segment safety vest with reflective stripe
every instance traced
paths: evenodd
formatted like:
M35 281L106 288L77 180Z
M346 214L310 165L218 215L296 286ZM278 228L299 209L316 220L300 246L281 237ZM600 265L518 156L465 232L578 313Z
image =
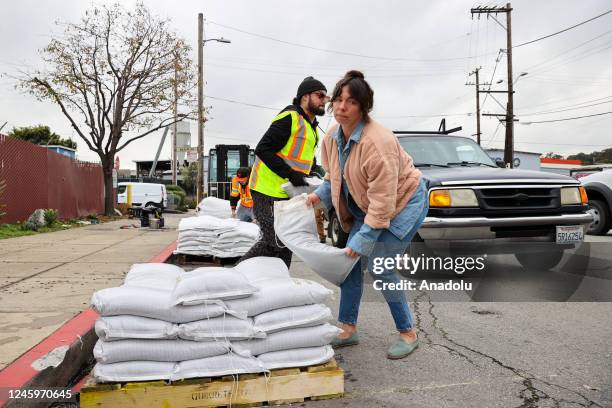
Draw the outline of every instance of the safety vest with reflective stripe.
M240 196L240 202L243 207L250 208L253 206L253 202L248 183L244 188L238 181L236 175L232 179L231 191L230 196L232 197L236 197Z
M312 128L311 124L295 111L283 111L272 120L274 122L290 115L292 119L291 134L285 146L276 154L283 159L286 164L294 170L308 175L314 160L318 136L317 130ZM288 196L281 186L289 180L286 178L282 178L274 172L260 159L256 157L251 172L249 185L251 189L270 196L280 198L288 198Z

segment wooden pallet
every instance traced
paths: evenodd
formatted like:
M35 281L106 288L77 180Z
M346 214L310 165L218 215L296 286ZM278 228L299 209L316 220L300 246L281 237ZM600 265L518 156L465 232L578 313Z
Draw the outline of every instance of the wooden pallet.
M200 255L180 254L176 254L176 263L179 265L202 265L200 266L212 265L216 266L231 265L235 264L241 257L220 258L215 256L209 255Z
M90 380L80 391L80 406L84 408L97 407L141 407L145 408L166 407L249 407L268 405L277 405L324 399L339 398L344 395L344 372L333 358L329 363L307 367L272 370L271 375L267 377L262 374L242 374L236 382L232 376L190 379L169 384L164 381L157 381L126 383L96 384Z

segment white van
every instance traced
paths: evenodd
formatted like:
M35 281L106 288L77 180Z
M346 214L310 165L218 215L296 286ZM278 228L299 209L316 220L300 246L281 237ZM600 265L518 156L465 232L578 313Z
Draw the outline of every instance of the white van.
M167 207L167 197L166 186L163 184L145 183L125 182L120 182L118 185L118 199L117 201L119 204L128 203L128 191L131 195L131 204L134 206L155 206L162 209Z

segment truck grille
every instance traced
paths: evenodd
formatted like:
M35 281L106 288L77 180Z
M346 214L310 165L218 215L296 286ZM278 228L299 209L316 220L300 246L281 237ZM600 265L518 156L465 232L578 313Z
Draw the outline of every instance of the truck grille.
M484 188L476 189L475 192L479 200L481 207L486 210L538 209L554 209L560 207L560 192L559 188L542 187L495 187L493 188Z

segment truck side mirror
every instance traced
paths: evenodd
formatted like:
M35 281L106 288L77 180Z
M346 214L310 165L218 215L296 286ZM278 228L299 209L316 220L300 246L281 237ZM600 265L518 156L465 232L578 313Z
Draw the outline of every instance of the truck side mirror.
M506 166L504 161L500 159L497 159L495 162L496 165L501 168L505 168Z

